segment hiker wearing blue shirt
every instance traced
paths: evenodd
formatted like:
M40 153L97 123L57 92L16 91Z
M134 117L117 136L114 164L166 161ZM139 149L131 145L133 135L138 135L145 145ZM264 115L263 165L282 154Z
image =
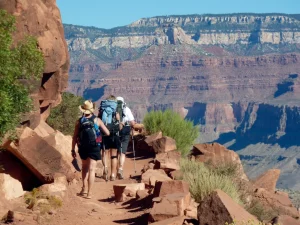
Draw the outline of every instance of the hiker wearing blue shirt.
M100 155L102 132L106 135L110 135L110 132L104 124L100 118L98 118L94 115L95 105L90 101L85 101L83 105L79 106L80 111L83 113L82 117L76 122L72 142L72 147L71 154L75 160L77 156L75 150L75 146L78 145L78 152L80 157L82 161L82 179L83 185L79 195L91 199L91 194L92 186L94 182L95 178L95 172L96 164L97 160L101 160L101 155Z

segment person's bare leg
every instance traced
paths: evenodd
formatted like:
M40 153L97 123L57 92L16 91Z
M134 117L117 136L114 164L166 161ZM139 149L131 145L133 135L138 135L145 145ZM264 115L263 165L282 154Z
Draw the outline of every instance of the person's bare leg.
M119 152L118 155L119 155L118 159L118 163L119 162L117 175L118 179L124 179L123 167L125 162L126 155L123 153Z
M95 160L88 158L87 160L89 161L89 165L88 186L88 191L87 198L91 198L91 192L93 184L94 184L95 176L96 160Z
M119 160L119 169L123 170L124 162L125 164L126 155L124 153L120 153Z
M107 181L108 179L108 158L107 160L108 156L107 152L104 148L104 150L102 150L102 161L104 168L104 170L103 175L105 180Z
M83 184L82 189L80 193L82 195L86 193L87 193L87 184L88 176L89 168L89 164L88 159L86 160L82 160L82 180Z
M112 149L110 150L111 152L111 177L113 180L116 176L117 168L118 161L117 158L117 149Z

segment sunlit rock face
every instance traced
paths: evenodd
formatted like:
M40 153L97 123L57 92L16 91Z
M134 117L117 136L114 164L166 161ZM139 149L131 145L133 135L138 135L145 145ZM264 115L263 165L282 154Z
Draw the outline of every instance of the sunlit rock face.
M37 38L39 47L44 54L45 66L41 81L36 84L36 90L33 95L35 102L36 109L40 108L41 118L46 119L49 113L51 107L55 106L61 102L61 92L67 88L68 82L69 60L69 55L66 42L64 36L64 32L60 13L55 0L46 1L38 0L4 0L0 2L0 8L6 10L16 17L16 32L14 32L14 40L16 42L22 39L27 35L31 35Z

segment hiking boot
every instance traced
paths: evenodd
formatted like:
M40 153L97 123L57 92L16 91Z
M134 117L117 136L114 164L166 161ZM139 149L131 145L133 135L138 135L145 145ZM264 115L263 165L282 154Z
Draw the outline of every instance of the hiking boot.
M115 179L115 176L110 176L110 181L115 181L116 177Z
M123 172L123 170L121 169L119 169L117 175L118 179L120 179L120 180L124 179Z
M108 180L108 169L109 168L105 167L103 173L103 177L107 182Z

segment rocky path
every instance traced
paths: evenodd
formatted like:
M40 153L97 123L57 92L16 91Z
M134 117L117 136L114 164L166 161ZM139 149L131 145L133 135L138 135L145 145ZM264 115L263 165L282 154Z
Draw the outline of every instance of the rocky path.
M130 179L130 176L140 175L140 172L143 167L150 159L140 159L136 160L137 172L135 175L134 170L133 159L127 159L124 170L125 180L119 180L106 182L100 178L96 178L93 190L93 199L86 199L77 195L81 188L81 182L70 187L61 209L59 209L55 215L53 215L49 221L44 221L43 224L68 225L90 225L95 224L99 225L101 224L105 225L116 224L147 224L147 214L146 216L147 210L140 207L133 207L128 203L115 203L114 200L113 185L119 183L129 183L138 182L134 179Z

